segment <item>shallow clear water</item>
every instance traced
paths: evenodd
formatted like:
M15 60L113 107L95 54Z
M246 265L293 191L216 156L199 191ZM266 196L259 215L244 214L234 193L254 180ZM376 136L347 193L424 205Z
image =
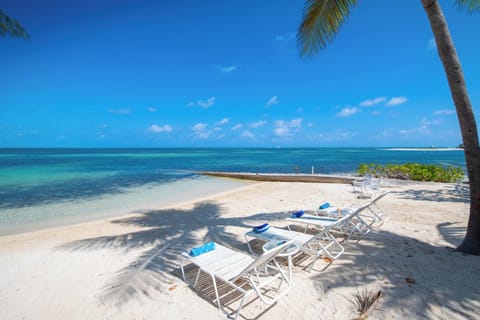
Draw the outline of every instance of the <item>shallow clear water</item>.
M40 221L51 216L60 217L63 213L48 214L46 210L34 210L49 205L63 205L66 216L71 215L67 203L93 201L101 197L129 194L146 186L160 187L179 181L196 177L195 171L219 171L281 173L311 173L312 166L317 174L350 174L356 171L360 163L400 163L409 162L449 164L465 167L463 150L407 150L372 148L290 148L286 149L234 148L166 148L164 149L0 149L0 226L14 222L18 224L24 221ZM172 185L173 191L168 197L181 190ZM206 179L203 184L214 183L215 179ZM28 209L28 215L20 212Z

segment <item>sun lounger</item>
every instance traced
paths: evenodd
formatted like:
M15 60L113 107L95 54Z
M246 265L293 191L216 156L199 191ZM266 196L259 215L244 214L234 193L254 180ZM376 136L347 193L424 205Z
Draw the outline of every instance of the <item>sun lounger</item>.
M378 201L387 195L390 191L387 191L376 196L375 198L364 204L360 207L366 207L366 209L361 212L357 215L370 227L374 225L379 226L388 220L388 216L385 210L379 206ZM331 217L337 219L353 213L359 209L354 207L342 207L330 206L324 209L319 209L315 210L315 214L323 216ZM376 224L377 222L380 224Z
M331 229L336 227L345 221L341 219L333 221L330 226L324 228L314 235L272 227L262 232L256 232L253 230L245 233L244 237L250 251L253 253L250 243L250 238L257 238L268 242L272 241L291 240L299 247L299 250L314 257L314 261L306 269L310 271L318 258L324 256L334 260L341 256L344 252L344 248L330 231Z
M274 258L288 247L292 245L292 241L286 241L281 244L265 252L256 258L254 258L246 254L235 251L216 243L211 243L191 251L190 254L186 253L182 253L181 266L181 270L184 281L186 280L184 265L188 261L199 267L193 286L196 287L198 282L201 270L211 277L215 293L215 300L219 309L223 311L219 293L219 285L226 284L238 292L243 296L233 318L237 318L245 302L245 299L252 294L257 294L261 301L268 305L272 305L291 288L290 282L288 277ZM276 295L272 297L269 290L269 296L264 294L264 291L269 289L269 285L277 281L281 282L275 288ZM284 289L280 291L281 286L285 282ZM221 281L217 284L217 279Z
M311 225L322 230L326 229L331 230L335 230L345 234L345 242L347 242L353 234L359 233L364 235L369 233L371 225L366 222L360 215L362 211L366 210L369 204L368 204L354 210L347 214L339 218L307 214L304 214L300 216L292 215L286 218L286 221L305 226L305 233ZM290 225L288 227L290 230Z

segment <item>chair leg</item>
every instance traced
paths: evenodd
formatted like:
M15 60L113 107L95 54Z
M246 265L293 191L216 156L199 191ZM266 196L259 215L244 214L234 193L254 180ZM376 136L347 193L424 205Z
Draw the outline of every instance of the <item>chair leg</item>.
M197 273L193 287L195 288L199 279L200 273L201 271L200 267Z
M184 282L186 282L186 278L184 270L184 261L182 257L180 260L180 264L182 276Z
M238 309L233 319L237 319L239 315L244 303L246 298L246 294L244 294L242 298Z
M250 253L253 254L254 254L248 239L247 235L244 235L245 241L248 247Z
M213 274L211 275L215 291L217 303L219 310L221 310L221 305L219 297L218 289L216 283L215 277Z

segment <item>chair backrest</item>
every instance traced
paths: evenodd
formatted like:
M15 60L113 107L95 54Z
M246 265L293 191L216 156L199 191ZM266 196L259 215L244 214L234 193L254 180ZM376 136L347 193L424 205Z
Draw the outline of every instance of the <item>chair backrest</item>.
M288 247L293 244L293 239L291 239L275 247L270 250L266 251L252 262L252 263L245 268L237 275L230 280L234 281L244 275L255 269L260 268L267 263L272 260L275 256L279 254L283 251Z
M368 207L372 205L372 204L376 204L376 202L377 202L385 196L391 192L389 191L385 191L387 192L384 192L378 195L374 198L369 201L365 204L362 206Z
M330 229L335 228L341 226L345 224L356 216L361 212L370 206L370 202L366 204L365 204L358 208L354 211L344 216L340 219L339 219L334 223L328 226L327 226L318 232L313 238L308 241L309 242L313 241L319 238L324 236Z

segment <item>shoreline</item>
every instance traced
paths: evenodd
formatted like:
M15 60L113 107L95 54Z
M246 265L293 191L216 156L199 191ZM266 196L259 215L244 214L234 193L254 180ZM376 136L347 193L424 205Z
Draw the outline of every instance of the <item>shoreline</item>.
M159 208L203 198L211 194L226 192L244 187L254 183L246 181L205 177L199 176L194 178L184 178L170 183L148 184L133 188L125 188L121 193L101 195L96 197L66 201L59 201L50 203L11 209L0 209L0 236L12 235L34 231L84 223L91 221L111 219L155 208ZM25 222L19 215L29 219ZM178 193L174 190L183 190Z
M313 174L290 174L268 173L259 173L237 172L200 171L194 173L209 176L230 178L246 180L257 181L284 182L298 182L321 183L338 183L349 184L356 180L353 176L347 175L343 176L335 175Z
M0 302L0 312L5 319L130 319L134 318L174 320L180 318L225 319L224 315L209 300L182 281L178 268L180 252L207 241L215 241L244 253L248 252L243 236L252 226L267 222L278 227L285 227L285 217L294 210L312 210L323 200L341 206L358 206L366 201L357 198L350 185L334 183L256 182L242 187L160 207L153 207L117 217L25 233L0 237ZM388 212L390 219L367 235L350 241L345 247L346 252L330 265L320 259L310 273L297 264L293 269L294 284L291 291L269 310L258 299L245 307L243 312L246 317L270 320L299 318L310 320L317 319L320 312L327 319L352 319L356 313L350 299L363 288L383 290L376 308L369 313L369 319L442 318L456 319L474 317L480 305L480 294L475 286L480 279L478 268L480 257L466 256L452 249L461 242L468 215L468 205L453 184L412 183L385 188L390 192L379 204ZM407 283L406 277L414 279L416 283Z

